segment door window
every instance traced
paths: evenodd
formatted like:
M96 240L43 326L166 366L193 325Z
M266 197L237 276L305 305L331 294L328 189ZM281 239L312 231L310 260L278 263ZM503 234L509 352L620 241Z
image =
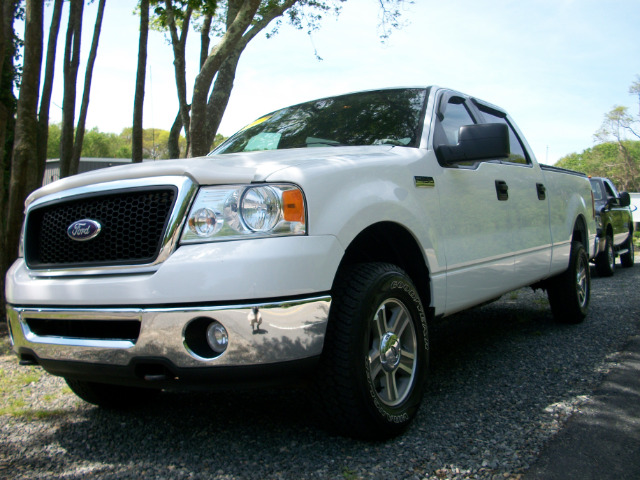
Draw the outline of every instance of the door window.
M456 145L458 142L458 138L459 128L462 126L475 124L475 122L464 104L464 100L458 97L454 97L449 100L446 110L445 109L444 117L439 123L443 130L444 138L438 139L438 144Z
M606 181L604 181L605 190L606 190L607 197L616 199L618 198L618 194L615 188L610 182Z
M487 123L503 123L507 125L509 133L510 153L509 157L506 161L512 163L525 164L529 164L528 157L523 147L521 142L510 123L508 121L504 116L500 116L481 108L480 109Z

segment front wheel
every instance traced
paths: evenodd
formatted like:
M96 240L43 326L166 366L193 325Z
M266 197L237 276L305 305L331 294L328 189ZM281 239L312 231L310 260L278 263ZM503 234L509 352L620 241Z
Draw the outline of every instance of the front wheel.
M572 242L568 270L548 280L547 285L547 292L552 312L555 320L560 323L576 324L582 322L587 315L590 298L590 280L589 259L583 245L579 242Z
M428 337L427 320L419 295L407 274L394 265L378 263L353 265L341 272L335 284L329 321L320 365L318 388L323 410L327 412L327 418L340 433L354 437L368 439L383 439L397 435L406 429L417 412L422 398L428 363Z

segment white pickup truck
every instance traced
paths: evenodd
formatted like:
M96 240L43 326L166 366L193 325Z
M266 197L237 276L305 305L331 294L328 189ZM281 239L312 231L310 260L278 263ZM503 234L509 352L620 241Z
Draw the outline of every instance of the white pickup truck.
M587 315L590 293L589 261L597 251L593 199L587 176L539 164L511 117L500 108L465 94L437 87L368 91L312 101L269 113L234 135L207 157L110 168L67 178L39 189L28 198L20 257L8 272L6 286L8 322L14 350L23 365L39 365L52 374L64 377L73 391L87 401L106 407L123 407L149 401L162 389L200 385L258 384L303 375L314 384L329 419L343 434L382 439L399 433L408 425L420 405L428 367L429 323L525 286L546 289L556 321L578 323Z

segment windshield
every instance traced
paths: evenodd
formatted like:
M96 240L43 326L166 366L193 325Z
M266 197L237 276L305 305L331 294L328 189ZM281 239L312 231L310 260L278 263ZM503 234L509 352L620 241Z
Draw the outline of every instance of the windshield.
M351 94L317 100L282 109L260 118L237 133L212 152L214 154L325 146L336 146L379 145L384 144L414 147L418 147L423 108L427 93L426 89L392 89Z

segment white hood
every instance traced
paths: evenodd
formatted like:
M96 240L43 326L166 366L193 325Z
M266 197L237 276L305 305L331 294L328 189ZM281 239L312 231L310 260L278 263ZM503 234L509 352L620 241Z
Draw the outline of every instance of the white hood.
M297 149L231 154L176 160L165 160L118 166L95 170L65 178L47 185L35 191L26 199L26 205L41 197L73 188L114 181L142 178L168 176L188 176L199 185L238 184L264 181L270 175L280 170L305 163L329 162L347 157L378 155L393 148L389 146L366 146L362 147L338 147Z

